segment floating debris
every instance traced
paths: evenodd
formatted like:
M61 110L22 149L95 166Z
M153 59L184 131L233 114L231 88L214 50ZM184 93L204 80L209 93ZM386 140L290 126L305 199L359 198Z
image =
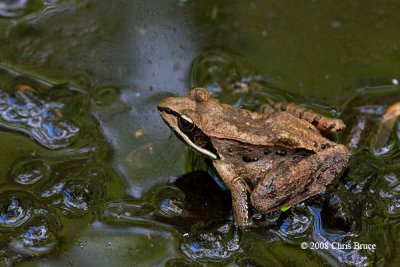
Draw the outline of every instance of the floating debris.
M379 124L377 134L376 134L373 146L373 153L377 156L385 154L389 152L393 147L395 142L394 133L395 133L394 128L396 122L400 114L400 102L390 105L386 110Z

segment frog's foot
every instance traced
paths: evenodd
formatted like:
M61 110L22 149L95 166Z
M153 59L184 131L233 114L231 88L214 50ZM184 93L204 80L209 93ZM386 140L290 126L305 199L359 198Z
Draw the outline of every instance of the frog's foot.
M284 111L289 113L301 119L303 119L309 122L315 126L320 130L331 133L335 133L342 130L347 127L342 120L333 118L326 117L310 110L305 109L305 108L292 103L286 103L283 102L274 104L274 108L279 111Z
M347 163L349 154L347 148L342 145L337 145L321 151L306 158L300 161L295 165L287 169L275 170L272 174L267 176L257 184L251 195L251 203L256 209L262 212L269 212L277 210L284 206L294 205L308 198L324 191L326 187L345 167Z

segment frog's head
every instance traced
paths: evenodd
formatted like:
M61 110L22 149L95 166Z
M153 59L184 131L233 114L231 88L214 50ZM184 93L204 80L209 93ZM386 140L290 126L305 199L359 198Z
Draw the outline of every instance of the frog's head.
M203 155L215 160L219 158L215 149L212 145L209 137L204 131L202 125L203 117L208 113L203 111L212 108L207 112L211 112L214 106L218 108L217 101L213 99L205 88L194 88L189 93L187 97L169 97L159 102L158 107L161 116L166 123L182 141L186 143L189 147Z

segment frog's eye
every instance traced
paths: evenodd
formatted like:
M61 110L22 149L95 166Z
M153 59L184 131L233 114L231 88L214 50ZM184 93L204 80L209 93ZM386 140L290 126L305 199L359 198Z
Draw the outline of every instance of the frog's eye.
M178 124L180 129L185 132L190 132L194 130L195 129L195 125L192 119L186 115L180 115L178 119Z

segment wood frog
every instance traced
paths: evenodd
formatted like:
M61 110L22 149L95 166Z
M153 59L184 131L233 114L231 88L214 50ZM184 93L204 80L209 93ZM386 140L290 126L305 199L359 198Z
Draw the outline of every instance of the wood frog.
M283 207L296 204L324 191L327 185L346 167L349 156L348 149L343 145L335 143L324 137L322 133L334 133L346 128L342 120L325 117L294 104L280 103L265 106L258 112L254 112L244 109L238 109L226 104L222 104L211 96L205 88L193 88L186 97L169 97L161 101L157 106L163 119L179 138L195 151L211 159L216 170L231 191L233 211L236 226L245 226L251 223L249 212L250 204L260 212L265 213L278 210Z

